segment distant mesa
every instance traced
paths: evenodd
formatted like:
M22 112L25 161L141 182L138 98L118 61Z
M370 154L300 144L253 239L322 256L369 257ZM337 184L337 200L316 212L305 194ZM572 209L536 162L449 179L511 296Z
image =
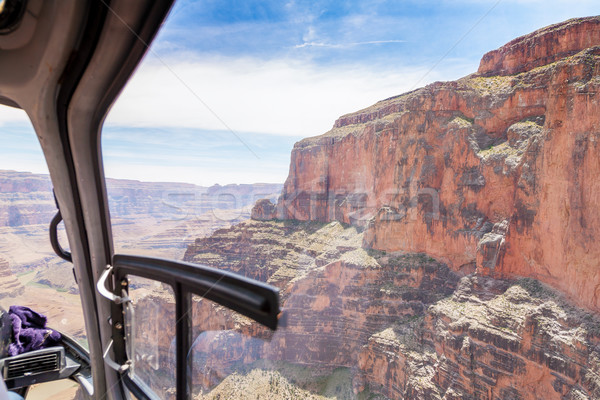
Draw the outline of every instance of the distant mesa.
M13 298L18 296L24 293L24 287L19 281L15 274L12 272L8 262L4 259L0 258L0 298Z

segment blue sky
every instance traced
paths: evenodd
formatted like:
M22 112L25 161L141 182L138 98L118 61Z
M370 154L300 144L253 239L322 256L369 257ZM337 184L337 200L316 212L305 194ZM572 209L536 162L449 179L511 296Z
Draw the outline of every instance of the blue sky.
M438 80L452 80L476 71L481 56L516 37L569 18L599 14L596 1L539 1L535 0L453 1L243 1L178 1L150 52L107 118L103 135L103 148L107 176L152 181L181 181L207 185L219 183L283 182L288 174L290 148L301 138L325 133L339 116L368 106L380 100ZM45 172L37 143L22 114L9 110L0 110L0 168Z

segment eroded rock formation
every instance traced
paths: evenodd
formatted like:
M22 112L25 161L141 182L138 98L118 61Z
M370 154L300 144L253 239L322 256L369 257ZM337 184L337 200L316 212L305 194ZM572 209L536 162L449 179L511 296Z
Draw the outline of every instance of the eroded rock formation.
M24 292L24 287L19 281L14 273L11 269L8 262L0 257L0 298L12 298L18 296Z
M437 82L420 89L382 101L368 108L339 118L330 132L297 142L292 152L290 172L273 216L280 219L339 221L366 228L365 247L386 251L424 252L446 263L455 272L472 272L497 278L530 277L540 280L565 293L578 305L600 311L600 204L600 98L600 17L590 17L557 24L517 39L483 57L479 72L453 82ZM270 215L267 204L262 204L255 212L259 220Z
M203 393L199 398L215 399L224 393L234 393L239 384L247 388L249 399L255 391L275 399L283 393L281 381L269 380L269 386L252 387L251 376L272 376L274 369L286 373L291 365L308 367L323 376L331 376L337 368L347 368L351 375L340 385L354 388L341 398L364 398L365 393L378 393L393 399L592 399L600 397L600 360L597 347L600 343L600 320L594 313L572 306L560 293L533 279L503 280L472 274L462 277L443 264L425 254L381 252L362 248L364 231L338 222L324 223L289 221L250 221L216 232L209 238L199 239L187 251L185 260L222 268L271 283L281 288L286 325L270 336L254 324L204 300L194 302L193 320L196 328L192 353L196 393ZM306 389L300 376L287 375L287 382L298 382L307 397L324 395L319 385ZM163 357L168 358L168 340L161 340L165 345ZM265 366L265 362L277 362L276 368Z

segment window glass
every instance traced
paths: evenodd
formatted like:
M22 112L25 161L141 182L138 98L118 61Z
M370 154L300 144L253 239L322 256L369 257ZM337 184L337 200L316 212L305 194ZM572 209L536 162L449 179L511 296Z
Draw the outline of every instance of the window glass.
M341 355L346 352L347 345L334 335L314 332L308 337L302 332L306 326L315 324L314 315L299 308L284 308L285 320L291 324L274 332L245 317L200 296L192 295L192 337L188 360L190 389L193 399L239 398L304 398L309 399L338 398L356 398L353 388L350 368L342 366L338 363L317 363L319 353L332 351ZM336 313L329 317L341 322L343 315ZM368 398L369 390L360 393Z
M0 161L0 306L6 310L13 305L25 306L47 317L47 326L69 335L87 348L84 322L78 288L72 270L72 264L57 257L51 248L48 231L50 222L57 210L52 192L52 187L41 149L30 122L23 111L0 106L0 139L2 150ZM67 399L74 398L77 388L75 383L63 381L42 384L33 387L28 398L56 398ZM70 248L62 222L59 226L59 240L64 249Z
M144 60L107 117L101 139L116 252L171 258L214 267L264 282L279 288L284 314L281 327L274 334L224 308L194 295L192 303L193 338L187 362L194 399L260 398L383 398L476 397L485 392L512 398L523 374L502 373L495 358L481 353L481 336L523 345L529 331L505 329L505 315L495 317L494 307L480 314L462 303L473 301L479 307L502 291L507 282L467 281L466 276L484 271L489 275L529 271L537 277L551 255L533 247L520 268L511 264L520 254L503 253L508 239L527 237L538 198L559 188L555 180L545 189L532 177L554 150L541 150L545 130L593 107L593 100L567 109L553 123L543 115L559 103L542 93L557 89L593 93L594 50L586 50L585 80L565 80L557 61L543 67L545 49L564 56L561 28L555 25L520 42L511 39L568 18L596 14L590 3L473 1L465 2L369 1L252 1L183 1L176 4ZM593 120L570 138L586 148ZM587 33L580 18L564 25ZM487 292L480 303L475 294L483 284ZM574 201L593 205L590 195ZM574 382L559 390L578 391ZM532 71L520 73L519 60ZM157 314L164 300L155 298ZM507 270L495 269L502 258ZM164 346L173 332L165 332ZM540 52L530 52L533 41Z
M162 399L168 398L175 393L175 353L176 349L175 320L175 301L172 288L168 285L148 279L135 276L129 276L129 297L133 300L126 305L126 331L128 354L132 362L132 370L135 377Z

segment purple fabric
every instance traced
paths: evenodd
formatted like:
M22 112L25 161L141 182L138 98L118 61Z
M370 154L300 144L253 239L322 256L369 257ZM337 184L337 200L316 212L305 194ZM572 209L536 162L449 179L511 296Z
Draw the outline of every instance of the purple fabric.
M47 320L45 316L34 311L27 307L21 306L10 306L9 311L12 327L13 340L8 349L9 356L13 356L31 351L53 346L57 345L61 339L60 333L46 327Z

